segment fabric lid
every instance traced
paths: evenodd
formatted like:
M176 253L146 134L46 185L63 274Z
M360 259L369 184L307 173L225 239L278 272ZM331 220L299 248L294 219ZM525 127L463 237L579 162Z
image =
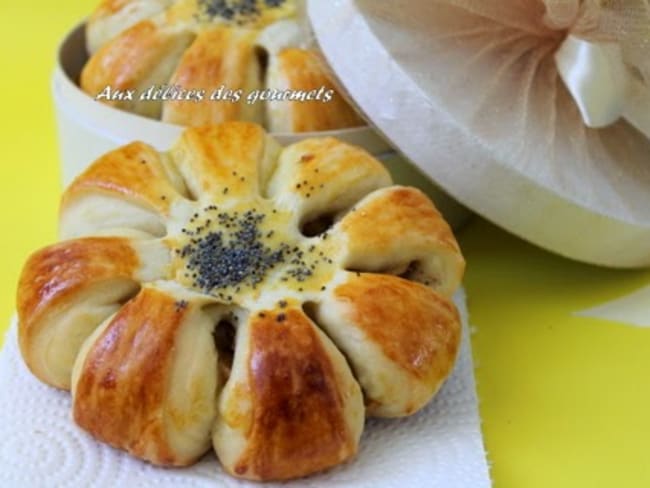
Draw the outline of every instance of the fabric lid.
M554 56L568 33L588 31L589 21L599 26L593 13L568 8L578 0L559 1L567 8L549 10L553 0L525 2L494 0L392 0L388 3L369 0L307 0L307 9L319 46L346 90L369 119L405 155L452 196L477 213L525 239L554 252L581 261L615 267L637 267L650 265L650 139L623 118L604 128L587 128L578 106L559 75ZM640 68L635 75L643 82L646 73ZM639 15L632 11L637 26Z

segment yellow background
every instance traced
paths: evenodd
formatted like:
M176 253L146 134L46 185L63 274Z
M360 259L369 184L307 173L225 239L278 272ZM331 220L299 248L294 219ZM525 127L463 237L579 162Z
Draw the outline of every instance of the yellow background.
M573 316L574 312L612 299L650 283L650 272L617 272L576 264L550 255L512 237L479 220L462 233L461 241L469 263L466 283L472 320L478 331L473 338L483 428L495 487L650 487L650 330ZM28 2L1 2L0 50L2 58L0 134L3 161L0 177L0 226L3 232L0 259L0 331L13 313L16 282L21 266L30 252L55 240L59 189L58 150L49 82L55 60L56 47L63 34L91 10L97 0L62 2L35 0Z

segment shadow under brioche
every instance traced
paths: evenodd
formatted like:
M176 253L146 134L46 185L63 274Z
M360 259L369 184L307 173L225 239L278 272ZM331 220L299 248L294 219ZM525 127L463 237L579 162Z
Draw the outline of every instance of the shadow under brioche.
M187 95L193 99L142 100L137 95L131 99L100 100L116 108L177 125L196 126L235 120L251 121L264 125L273 132L309 132L341 129L365 125L364 121L344 99L329 75L325 62L315 50L302 48L306 36L302 33L296 0L242 0L231 2L203 0L104 0L90 18L86 27L87 48L91 56L81 74L80 83L82 89L94 98L110 86L113 91L135 90L138 95L152 87L179 87L187 92L205 90L201 101L194 95ZM316 100L288 100L280 102L250 101L246 95L256 90L269 90L274 93L319 91L322 87L331 94L331 101ZM209 96L221 87L242 93L238 98L211 100Z
M100 440L159 466L191 465L213 447L225 470L234 476L254 480L282 480L306 476L352 459L356 455L366 416L399 417L415 413L430 401L452 370L460 344L459 316L450 298L461 282L465 263L450 228L428 198L415 188L394 186L386 169L365 151L330 138L306 139L283 149L260 126L241 121L187 130L169 152L161 153L139 141L106 154L79 176L63 194L60 221L61 242L31 255L23 270L18 289L19 345L27 366L43 382L72 392L74 422Z

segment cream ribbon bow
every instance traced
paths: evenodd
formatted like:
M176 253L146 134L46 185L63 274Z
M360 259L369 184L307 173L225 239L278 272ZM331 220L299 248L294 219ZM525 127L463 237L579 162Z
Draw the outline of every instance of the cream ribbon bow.
M567 36L555 55L556 64L560 75L574 99L587 126L594 128L605 127L623 118L650 139L650 0L546 0L546 23L549 27L567 30Z

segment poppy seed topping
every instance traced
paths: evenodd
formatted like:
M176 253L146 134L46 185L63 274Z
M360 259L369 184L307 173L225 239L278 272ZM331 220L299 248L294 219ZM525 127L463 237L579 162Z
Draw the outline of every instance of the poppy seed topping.
M181 235L177 237L172 253L176 261L176 277L187 286L204 294L212 296L226 303L239 303L244 296L258 295L261 288L279 286L299 291L321 291L321 278L334 272L333 261L328 258L329 249L295 232L291 232L290 213L267 210L263 201L248 208L226 209L212 205L206 206L199 211L190 214L189 221L181 228Z
M281 8L288 0L199 0L199 18L204 19L211 22L216 20L233 21L239 25L243 25L257 21L261 16L264 10L275 9Z

